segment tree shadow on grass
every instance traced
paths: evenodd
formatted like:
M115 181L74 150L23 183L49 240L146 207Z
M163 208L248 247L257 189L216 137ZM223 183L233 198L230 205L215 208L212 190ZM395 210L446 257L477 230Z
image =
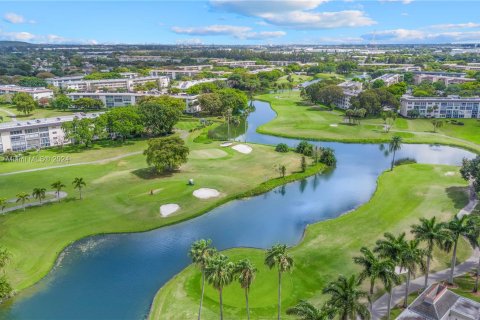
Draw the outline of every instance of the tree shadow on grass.
M467 204L469 200L468 193L468 188L455 186L456 187L449 187L445 189L448 196L454 203L454 208L458 210L460 210Z
M156 171L154 168L143 168L132 171L133 174L142 179L147 180L169 177L173 176L174 173L178 172L178 170L161 172Z

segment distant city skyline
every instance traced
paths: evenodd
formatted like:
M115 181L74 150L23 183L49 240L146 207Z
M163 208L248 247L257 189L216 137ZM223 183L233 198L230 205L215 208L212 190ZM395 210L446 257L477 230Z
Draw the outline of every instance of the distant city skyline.
M123 1L48 1L3 1L0 10L0 40L15 40L35 43L104 44L235 44L253 45L258 44L385 44L480 43L480 1L374 0L366 1L346 0L340 1L318 0L192 0L188 1L147 1L143 2Z

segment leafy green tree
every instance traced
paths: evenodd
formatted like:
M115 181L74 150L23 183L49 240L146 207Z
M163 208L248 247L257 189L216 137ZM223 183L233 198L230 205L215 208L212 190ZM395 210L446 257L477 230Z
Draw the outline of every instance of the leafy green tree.
M158 172L175 170L182 164L187 162L187 158L189 153L189 148L185 144L183 140L177 136L169 136L171 137L166 137L151 139L148 142L148 148L144 151L144 155L147 157L146 160L149 166L153 166Z
M0 301L1 301L6 298L8 298L13 290L5 274L5 269L6 265L10 262L11 255L10 253L6 248L0 247L0 271L2 274L0 277Z
M37 104L33 98L28 94L24 92L17 92L19 93L15 93L12 99L13 104L19 112L23 112L26 116L30 113L36 108Z
M463 179L470 183L476 192L480 192L480 156L477 156L477 157L471 160L467 159L463 159L462 166L460 170Z
M354 274L348 278L342 275L336 280L331 282L323 289L323 293L331 296L327 303L328 305L332 307L336 315L338 315L341 320L354 320L358 318L364 320L370 318L370 314L366 305L361 302L367 295L367 293L361 290L361 284L358 278Z
M444 123L442 120L435 119L434 118L431 122L434 129L435 134L439 128L443 127Z
M5 198L0 198L0 212L3 212L6 207L7 203L7 199Z
M80 201L82 198L82 191L83 187L86 187L86 183L83 178L79 177L75 177L72 183L73 187L79 191L79 195Z
M61 198L60 197L60 193L62 189L66 187L60 180L59 180L51 184L51 186L54 190L55 189L57 199Z
M32 195L35 199L39 200L40 205L41 204L43 199L45 199L46 195L46 189L44 188L34 188L32 194Z
M101 135L101 126L97 119L92 119L85 118L81 119L75 119L70 122L64 122L62 125L62 129L65 133L65 137L70 140L75 144L83 144L87 148L91 145L95 136Z
M279 143L278 145L277 143L277 147L276 145L275 151L283 153L285 153L289 151L289 148L287 144L283 143Z
M319 309L312 304L305 300L301 300L298 304L293 307L288 308L286 312L289 315L293 315L298 317L302 320L327 320L332 318L331 315L332 311L327 307Z
M270 269L277 268L278 274L278 319L282 318L281 317L281 287L282 273L286 272L290 272L294 267L294 263L293 259L287 252L287 245L277 244L268 249L267 249L264 262Z
M105 129L111 136L119 136L123 140L129 137L137 135L142 133L144 129L142 118L139 112L137 107L131 106L124 107L118 107L114 108L103 114L99 117L98 121Z
M329 148L321 148L321 154L319 159L319 163L320 162L328 166L335 166L336 164L336 157L333 149Z
M402 251L399 258L401 268L407 269L407 277L406 281L405 294L403 306L405 309L408 305L408 297L409 293L410 281L411 277L414 276L419 266L423 271L425 268L423 258L427 252L419 247L420 241L421 240L415 239L407 242Z
M142 120L144 126L149 133L156 136L161 135L165 135L171 133L175 124L178 122L185 108L185 103L183 100L174 98L167 96L162 96L160 97L150 97L141 101L139 104L139 110Z
M393 136L389 144L389 152L392 152L392 158L391 167L391 171L393 170L395 159L396 152L400 150L402 146L403 139L399 136Z
M280 174L281 177L284 178L286 174L286 166L284 165L279 165L278 170Z
M313 145L307 141L301 141L297 146L295 151L306 156L312 156L313 154Z
M430 219L420 218L420 224L411 226L411 233L420 241L426 243L426 258L427 256L425 275L424 288L427 288L428 284L428 280L430 267L430 263L432 256L434 247L437 246L443 248L445 243L449 238L449 233L445 229L445 223L439 223L436 221L436 217Z
M378 79L374 81L373 80L372 87L373 88L380 88L385 87L385 83L382 79Z
M47 82L43 79L35 77L23 77L19 80L18 84L21 86L26 87L47 87Z
M67 96L63 94L59 94L52 102L52 106L58 109L65 110L66 110L72 106L72 100Z
M243 259L236 263L235 272L238 276L238 278L240 285L244 290L246 304L247 318L248 320L250 319L249 298L249 291L252 283L256 277L257 269L251 262L251 261L247 259Z
M468 222L470 225L471 234L469 235L468 239L471 245L474 249L480 249L480 215L475 214L477 215L471 215ZM473 290L474 294L478 292L479 285L480 269L480 257L475 272L475 282Z
M205 271L205 275L208 281L219 293L220 319L223 320L223 291L224 287L228 286L234 280L235 272L235 264L229 260L227 256L218 253L208 261Z
M85 97L84 98L80 98L72 101L71 105L77 109L88 110L96 109L97 110L104 108L104 104L101 100Z
M218 115L222 114L223 110L223 104L220 95L217 93L205 93L200 95L198 99L202 109L202 111L208 113L206 114L214 115Z
M16 198L17 196L16 203L17 203L21 202L23 210L24 212L25 210L25 203L30 197L29 193L21 192L16 195Z

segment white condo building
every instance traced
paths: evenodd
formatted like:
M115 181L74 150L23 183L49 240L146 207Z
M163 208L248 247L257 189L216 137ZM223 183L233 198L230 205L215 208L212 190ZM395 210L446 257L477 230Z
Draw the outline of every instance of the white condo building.
M50 118L9 122L0 124L0 153L8 151L20 152L22 151L38 149L46 147L63 145L70 142L65 138L65 134L61 127L64 122L69 122L78 119L88 118L92 119L97 117L102 113L91 113L89 114L79 114Z
M159 89L168 87L170 80L167 76L162 76L133 77L132 74L127 74L124 78L116 79L89 80L77 79L77 77L67 77L46 79L48 82L57 87L60 87L64 89L69 89L73 90L90 92L105 89L109 90L112 89L120 89L129 92L134 91L137 85L143 85L150 82L155 82Z
M15 85L0 85L0 95L3 94L13 94L23 92L29 94L33 99L38 100L44 98L50 99L54 96L52 90L41 87L23 87Z
M409 117L409 111L416 110L418 111L420 117L443 118L480 118L480 97L470 97L466 98L457 96L439 97L414 97L410 95L405 95L401 97L400 114L405 117Z
M361 82L351 81L346 81L337 85L341 88L342 88L343 92L343 97L334 102L337 107L345 110L350 108L351 106L351 98L356 96L361 93L363 89L363 85Z
M414 84L417 85L423 82L431 82L429 83L438 82L443 82L447 86L453 84L460 84L462 83L476 81L475 79L465 77L465 74L461 73L453 73L431 72L422 72L420 73L415 73L414 78Z
M390 86L392 85L400 82L403 81L403 75L397 74L385 74L372 80L372 83L376 81L377 80L382 80L385 84L386 86Z

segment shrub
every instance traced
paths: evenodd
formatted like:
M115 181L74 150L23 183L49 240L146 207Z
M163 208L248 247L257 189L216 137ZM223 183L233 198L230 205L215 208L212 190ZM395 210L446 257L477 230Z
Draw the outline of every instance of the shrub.
M313 154L313 145L306 141L302 141L297 145L296 150L296 152L302 154L306 156L312 156Z
M322 151L319 161L320 162L328 166L335 166L336 164L336 159L335 154L333 149L329 148L323 148Z
M418 162L414 159L412 158L403 158L396 160L394 163L395 166L407 164L414 164Z
M287 144L283 143L280 143L276 146L275 151L283 153L285 153L289 151L289 148Z

